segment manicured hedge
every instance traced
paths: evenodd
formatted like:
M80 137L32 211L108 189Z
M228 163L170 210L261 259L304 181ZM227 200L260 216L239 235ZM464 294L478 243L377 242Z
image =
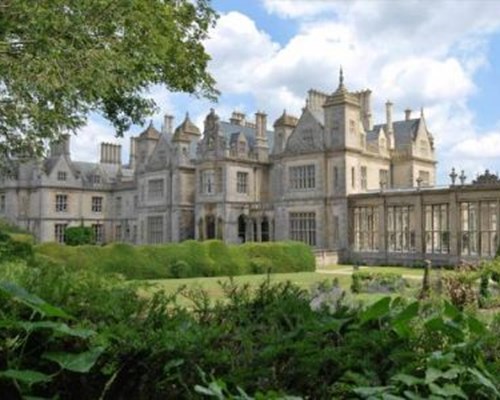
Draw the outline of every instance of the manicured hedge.
M214 276L232 276L248 274L275 272L315 271L315 259L309 246L298 242L247 243L242 245L228 245L220 241L213 240L201 242L192 240L179 243L172 243L161 245L143 245L137 246L121 243L115 243L105 246L66 246L55 243L46 243L35 246L37 253L46 256L75 268L90 268L94 267L102 271L122 274L129 279L154 279Z

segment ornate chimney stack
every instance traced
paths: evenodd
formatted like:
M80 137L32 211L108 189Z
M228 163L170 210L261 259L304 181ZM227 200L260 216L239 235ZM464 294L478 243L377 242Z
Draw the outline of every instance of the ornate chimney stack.
M256 151L258 159L264 161L268 160L269 153L269 149L267 135L267 115L260 111L255 114L256 118Z
M386 131L389 138L389 145L390 149L394 149L395 147L394 130L392 116L392 111L393 103L388 100L387 99L386 106Z

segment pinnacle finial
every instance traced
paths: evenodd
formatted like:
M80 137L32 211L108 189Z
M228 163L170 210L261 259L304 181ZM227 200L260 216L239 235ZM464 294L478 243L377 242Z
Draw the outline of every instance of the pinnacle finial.
M339 86L343 86L344 82L344 78L342 65L340 66L339 77Z
M422 105L421 108L420 112L422 119L424 116L424 108Z

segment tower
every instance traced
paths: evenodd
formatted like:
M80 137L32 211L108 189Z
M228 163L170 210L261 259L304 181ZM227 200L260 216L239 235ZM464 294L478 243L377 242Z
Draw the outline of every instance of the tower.
M344 149L360 149L362 146L360 127L361 126L360 113L361 106L357 95L348 91L344 84L343 70L340 67L339 80L339 84L335 92L328 96L323 106L325 117L325 142L327 149L333 149L337 150Z

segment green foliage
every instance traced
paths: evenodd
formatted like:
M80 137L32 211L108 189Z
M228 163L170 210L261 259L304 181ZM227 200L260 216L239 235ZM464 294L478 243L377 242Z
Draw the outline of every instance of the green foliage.
M95 244L95 237L93 229L91 227L79 226L77 227L69 227L65 229L64 236L65 245L76 246L88 244Z
M0 291L0 349L8 349L8 365L0 364L0 389L4 393L21 388L23 394L49 398L197 398L207 396L223 399L287 399L285 395L312 398L457 398L492 399L498 397L500 348L498 344L499 322L488 326L447 302L423 302L385 297L365 308L344 301L344 296L335 283L323 285L321 293L330 292L334 295L335 307L311 307L314 296L290 283L272 284L267 280L255 290L229 282L223 286L226 297L222 302L212 303L205 292L181 290L180 294L193 300L191 309L187 310L176 304L176 297L157 292L150 300L137 297L137 287L127 285L121 278L103 274L92 268L85 270L40 258L34 267L17 262L0 271L0 281L10 280ZM226 251L213 244L201 248L224 256ZM130 251L130 247L119 245L119 250Z
M33 261L34 254L33 247L30 239L32 238L31 236L22 234L11 234L4 232L0 231L0 264L6 262L17 260L25 260L29 262Z
M35 246L37 253L51 258L56 261L64 263L73 268L87 269L93 267L101 271L122 274L129 279L153 279L199 277L204 276L235 276L245 274L275 272L315 271L315 260L310 248L302 243L294 242L250 243L243 245L228 245L220 241L211 240L206 242L190 241L160 245L150 245L134 246L122 243L115 243L104 246L80 246L72 247L51 243L46 243Z
M404 289L407 285L401 274L390 272L382 272L361 271L352 273L351 292L356 293L367 292L371 293L376 292L396 292Z
M216 17L207 0L152 1L134 0L82 0L75 2L60 0L37 2L36 9L29 0L11 0L1 5L0 22L0 113L2 117L0 128L0 149L2 154L16 153L28 156L41 154L44 139L62 138L63 133L74 131L84 126L88 112L98 112L110 121L120 136L133 124L139 123L154 110L155 102L144 95L150 85L162 85L172 91L193 93L215 99L214 81L207 71L209 56L202 45Z
M105 349L101 347L89 347L89 338L95 335L94 331L70 326L58 320L75 320L61 309L52 305L35 295L12 283L0 281L0 293L6 298L0 309L0 313L4 316L8 316L2 320L2 332L0 336L0 348L2 352L2 362L8 368L0 370L0 392L10 398L17 398L35 394L35 387L43 387L50 384L60 375L64 375L69 371L73 372L88 373L95 364L100 355ZM12 304L17 302L25 306L17 314ZM30 314L24 314L24 309L32 310ZM71 350L67 347L71 342Z
M250 259L252 271L256 273L265 273L269 272L273 273L286 272L315 271L315 258L309 246L301 242L290 242L272 242L262 243L248 242L239 246L243 254Z

